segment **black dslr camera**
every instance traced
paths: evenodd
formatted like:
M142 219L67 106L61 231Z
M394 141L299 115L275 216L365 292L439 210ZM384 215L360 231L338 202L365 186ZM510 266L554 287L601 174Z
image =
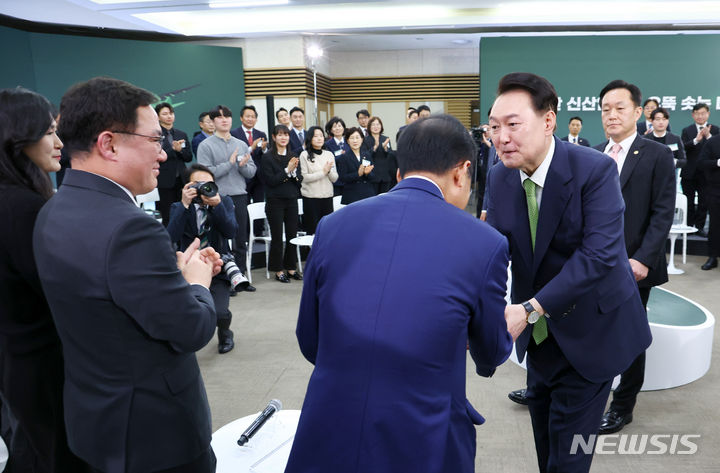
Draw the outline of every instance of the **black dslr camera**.
M193 203L202 204L201 196L214 197L218 192L218 187L216 183L212 181L197 182L189 187L197 190L197 196L193 199Z

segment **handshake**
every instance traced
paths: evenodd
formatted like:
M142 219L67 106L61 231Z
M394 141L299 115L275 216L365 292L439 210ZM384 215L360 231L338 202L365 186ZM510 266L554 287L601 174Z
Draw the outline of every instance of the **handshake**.
M184 277L189 284L199 284L209 289L212 278L220 272L224 263L220 254L210 247L199 249L200 243L200 239L196 238L184 252L176 252L178 270L179 269Z

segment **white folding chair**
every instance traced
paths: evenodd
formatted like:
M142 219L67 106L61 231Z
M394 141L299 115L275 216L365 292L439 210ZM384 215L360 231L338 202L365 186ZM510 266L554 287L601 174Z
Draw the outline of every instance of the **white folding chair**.
M246 259L247 271L246 277L252 284L251 273L251 263L253 251L253 245L255 241L263 241L265 246L266 272L266 277L270 279L269 266L269 247L271 239L270 232L270 228L266 221L266 227L268 230L268 236L256 235L254 233L254 220L266 220L265 208L265 202L250 203L247 207L249 218L249 229L248 246Z
M688 227L687 222L687 197L681 193L676 193L675 214L675 219L673 223L675 225L681 225L682 228ZM689 232L686 231L682 233L683 243L683 247L682 258L683 264L686 264L687 242L687 236Z
M136 200L142 209L150 215L155 217L158 221L162 221L162 218L159 214L156 208L156 204L159 200L159 193L156 187L150 192L145 194L141 194L136 196Z
M337 196L334 196L333 199L333 211L336 211L345 206L345 205L341 203L342 197L341 195Z

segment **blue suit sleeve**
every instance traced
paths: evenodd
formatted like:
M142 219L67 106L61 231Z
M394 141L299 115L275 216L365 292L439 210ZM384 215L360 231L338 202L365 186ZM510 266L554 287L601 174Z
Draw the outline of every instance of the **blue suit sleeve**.
M312 247L305 268L302 294L300 304L296 333L300 349L304 357L314 365L316 360L318 347L319 314L318 285L321 270L320 263L322 243L321 230L323 226L322 219L317 227Z
M234 212L234 205L231 198L228 196L222 196L221 203L212 209L213 217L213 224L216 230L218 230L223 237L227 239L235 238L238 227Z
M504 315L506 304L505 296L507 289L507 270L509 258L507 239L502 238L498 242L489 261L477 306L471 318L468 330L469 350L476 367L477 375L488 377L495 373L495 368L506 360L511 352L513 344L512 338L508 331Z
M176 202L171 205L168 225L166 229L173 243L180 243L182 238L183 232L187 223L189 218L194 218L194 213L192 210L193 206L192 205L187 208L185 208L182 202Z
M176 352L194 352L205 346L214 334L216 323L215 307L210 292L202 286L188 284L178 268L166 231L159 223L150 221L149 217L141 215L122 224L112 236L107 253L107 279L113 302L131 318L153 339L167 341Z
M538 292L535 297L547 313L551 316L563 313L579 298L590 291L617 265L622 263L626 256L623 230L624 226L624 211L625 207L620 188L616 164L611 160L598 160L583 190L582 200L583 239L581 244L564 264L561 271ZM491 222L490 211L488 221Z

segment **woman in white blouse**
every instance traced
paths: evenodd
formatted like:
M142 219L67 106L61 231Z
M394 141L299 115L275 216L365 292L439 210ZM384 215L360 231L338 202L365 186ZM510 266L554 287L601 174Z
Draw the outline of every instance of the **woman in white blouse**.
M317 224L322 217L333 212L333 184L338 178L333 152L323 149L325 138L323 130L317 126L313 126L306 132L305 149L300 155L300 165L303 178L301 193L303 201L303 227L308 234L314 234Z

